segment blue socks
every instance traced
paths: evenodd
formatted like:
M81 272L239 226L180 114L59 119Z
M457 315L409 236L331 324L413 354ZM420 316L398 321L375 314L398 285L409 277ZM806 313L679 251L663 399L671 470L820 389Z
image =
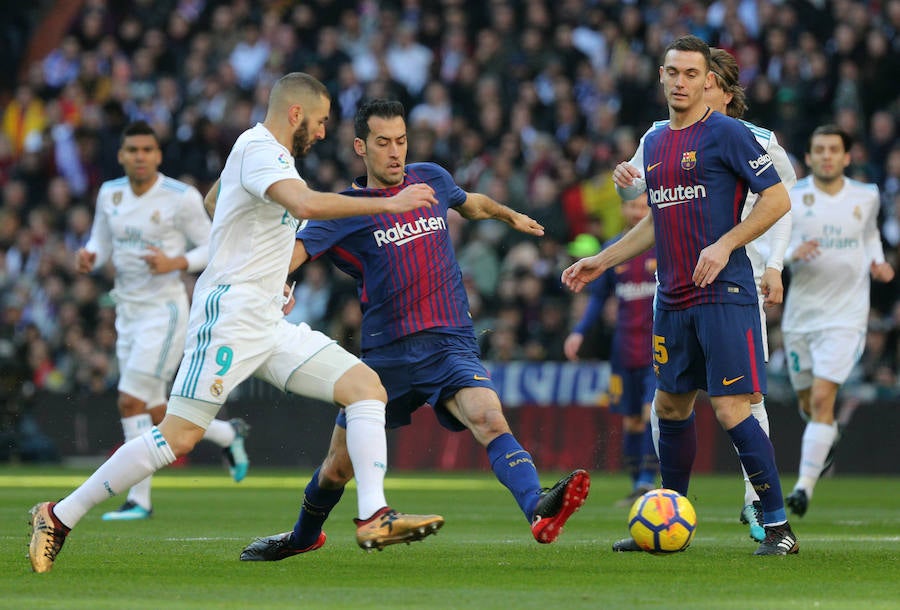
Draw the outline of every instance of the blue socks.
M331 511L338 503L344 491L344 487L332 490L319 487L318 482L320 467L313 474L311 479L306 488L302 506L292 534L292 543L295 548L306 548L315 543L321 532L323 525Z
M697 442L694 412L685 420L673 420L659 419L659 457L661 478L663 487L676 491L683 495L687 495L691 471L697 451Z
M631 432L625 431L622 439L623 466L631 478L633 488L637 487L642 459L644 432Z
M659 472L659 464L652 439L652 429L648 422L641 440L641 461L639 466L637 479L636 483L637 487L651 487L655 489L657 476Z
M773 447L770 440L761 427L755 417L751 416L727 431L738 452L742 464L748 475L750 482L759 496L763 508L765 525L775 525L786 521L786 513L784 508L782 490L775 460Z
M541 489L536 469L531 456L518 442L512 434L505 432L489 443L486 449L491 466L497 478L513 495L529 523L532 519L534 510L540 495Z

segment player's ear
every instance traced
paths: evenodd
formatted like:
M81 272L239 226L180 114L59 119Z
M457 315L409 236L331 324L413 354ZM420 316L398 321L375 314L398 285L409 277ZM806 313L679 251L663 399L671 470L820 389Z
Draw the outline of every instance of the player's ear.
M358 137L354 139L354 150L357 155L364 158L367 149L365 141Z

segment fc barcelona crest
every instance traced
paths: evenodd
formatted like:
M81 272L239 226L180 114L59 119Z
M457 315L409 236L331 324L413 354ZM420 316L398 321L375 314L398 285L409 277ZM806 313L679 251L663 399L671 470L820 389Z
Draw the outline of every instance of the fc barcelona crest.
M804 205L808 206L812 206L814 203L815 196L811 193L805 193L803 196L802 201Z
M681 161L681 168L685 170L689 170L693 169L696 165L697 161L696 154L696 150L691 151L687 151L683 153Z
M123 192L121 191L117 191L113 193L112 197L112 201L113 205L118 205L121 203L123 196Z

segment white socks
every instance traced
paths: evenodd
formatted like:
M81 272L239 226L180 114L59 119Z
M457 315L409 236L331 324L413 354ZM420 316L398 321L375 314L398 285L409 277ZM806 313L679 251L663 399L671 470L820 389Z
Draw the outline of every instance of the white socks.
M219 419L213 419L202 438L210 441L223 448L229 447L234 441L236 437L236 433L234 428L229 422Z
M378 510L387 505L383 485L387 463L387 451L385 431L385 403L377 400L361 400L345 407L345 412L347 423L347 448L354 470L357 487L359 519L367 519Z
M752 416L756 418L766 435L769 436L769 421L763 398L759 403L750 404ZM759 497L749 480L746 471L742 464L741 467L745 485L745 495L744 506L749 505L754 502L759 501ZM734 451L738 452L736 446Z
M814 488L821 474L825 461L837 435L837 423L829 424L811 421L806 426L802 439L802 447L798 481L793 490L802 489L806 492L808 499L812 498Z
M123 445L80 486L68 496L56 504L53 511L63 524L71 528L92 508L108 498L118 494L151 475L157 470L175 461L175 455L158 429L154 426L147 432Z
M143 413L138 415L122 418L121 421L123 428L125 443L139 436L151 428L153 425L151 417L149 413ZM148 511L152 509L151 490L152 476L140 481L130 488L127 498L130 501L140 506Z

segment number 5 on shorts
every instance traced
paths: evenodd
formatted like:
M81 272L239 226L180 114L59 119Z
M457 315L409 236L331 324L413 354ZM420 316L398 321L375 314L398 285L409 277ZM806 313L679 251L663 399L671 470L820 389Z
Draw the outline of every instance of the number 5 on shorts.
M665 344L665 337L657 335L653 335L653 351L654 361L659 364L664 364L668 362L668 353Z

